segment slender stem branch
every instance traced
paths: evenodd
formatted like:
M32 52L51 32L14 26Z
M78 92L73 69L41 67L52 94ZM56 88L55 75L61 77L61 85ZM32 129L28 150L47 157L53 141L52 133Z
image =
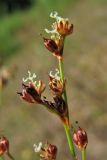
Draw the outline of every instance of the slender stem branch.
M60 77L61 77L62 82L64 82L65 79L65 77L64 77L64 66L63 66L63 59L59 59L59 71L60 71ZM64 92L64 98L68 108L67 93L66 93L66 87ZM69 117L69 113L68 113L68 117ZM68 110L68 109L67 110ZM69 112L69 111L68 111Z
M76 160L76 155L74 146L73 141L71 134L69 125L64 124L65 131L66 133L67 139L69 146L70 152L74 160ZM59 59L59 66L60 76L63 83L65 79L64 74L63 59ZM69 114L68 103L67 98L66 89L65 87L64 95L64 99L66 103L67 107L67 111L68 121L69 119Z
M64 83L64 70L63 61L60 57L59 59L59 67L61 79Z
M86 148L82 150L82 160L86 160Z
M8 152L7 154L8 156L11 160L15 160L15 158Z
M67 125L64 125L65 130L68 142L71 155L72 155L74 160L76 160L76 155L74 146L73 141L71 136L70 129Z

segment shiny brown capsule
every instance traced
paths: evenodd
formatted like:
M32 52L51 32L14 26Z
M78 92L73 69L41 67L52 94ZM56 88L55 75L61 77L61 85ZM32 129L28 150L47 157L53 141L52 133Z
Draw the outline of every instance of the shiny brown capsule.
M79 129L78 130L74 132L73 137L74 143L79 147L77 148L82 149L86 148L86 147L88 143L88 139L87 134L85 130L79 127Z
M57 52L58 51L58 47L55 41L51 39L46 38L42 38L44 39L44 44L47 49L51 52L54 53L52 52Z
M7 138L3 136L1 137L0 138L0 156L4 155L4 154L9 152L9 142Z

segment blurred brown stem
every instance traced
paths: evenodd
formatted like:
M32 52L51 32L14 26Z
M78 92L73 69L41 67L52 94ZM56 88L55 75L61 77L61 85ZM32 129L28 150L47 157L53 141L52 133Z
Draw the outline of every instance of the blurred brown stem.
M2 104L2 85L0 88L0 107Z
M7 154L8 156L11 160L15 160L15 158L8 152Z

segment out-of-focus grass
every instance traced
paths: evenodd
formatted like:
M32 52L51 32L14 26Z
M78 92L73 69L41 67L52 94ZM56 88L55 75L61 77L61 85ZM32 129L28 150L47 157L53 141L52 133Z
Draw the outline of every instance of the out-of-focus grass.
M15 54L16 50L17 51L21 46L22 48L21 41L18 37L18 31L22 30L24 26L25 27L29 22L30 24L29 20L30 22L33 16L32 14L33 8L32 10L23 12L17 12L12 15L9 15L1 18L0 25L0 56L3 58L9 58L10 55Z
M10 56L13 53L19 48L20 44L20 43L16 36L15 35L16 31L21 27L23 26L23 19L19 17L21 17L21 15L17 14L16 14L10 17L5 17L5 19L2 19L0 22L0 55L2 58L6 58L6 56Z

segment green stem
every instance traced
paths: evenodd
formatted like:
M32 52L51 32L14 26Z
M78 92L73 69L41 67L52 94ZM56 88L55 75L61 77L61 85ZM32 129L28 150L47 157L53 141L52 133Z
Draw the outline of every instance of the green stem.
M74 160L78 160L76 158L75 148L74 147L73 141L71 136L70 129L67 125L64 125L65 130L68 142L71 155L72 155Z
M76 155L74 146L73 141L70 130L70 127L68 125L64 124L65 131L66 133L67 139L69 146L70 152L74 160L76 160ZM59 66L60 76L63 83L65 79L64 72L63 59L59 59ZM67 107L67 111L68 113L67 112L68 119L69 121L69 116L68 103L67 98L66 89L65 87L64 95L64 99L66 103Z
M15 158L8 152L7 154L8 156L11 160L15 160Z
M59 59L59 66L60 76L63 83L65 79L64 75L64 71L63 60L61 59ZM66 87L64 93L64 98L67 105L68 106L67 98L66 89Z
M86 160L86 148L82 150L82 160Z
M64 83L64 71L63 60L61 59L59 59L59 67L61 79Z

